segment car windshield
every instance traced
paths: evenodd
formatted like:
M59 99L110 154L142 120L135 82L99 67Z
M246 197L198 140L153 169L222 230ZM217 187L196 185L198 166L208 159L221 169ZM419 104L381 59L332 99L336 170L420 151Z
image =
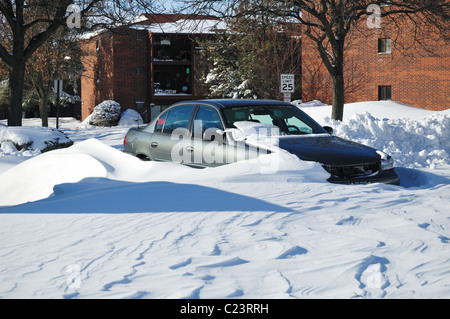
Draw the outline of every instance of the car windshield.
M260 123L268 125L273 125L278 127L281 135L293 135L316 134L323 134L327 132L321 126L301 110L294 106L254 106L246 107L241 107L225 108L223 111L227 127L231 128L235 128L235 122L245 122L243 121Z

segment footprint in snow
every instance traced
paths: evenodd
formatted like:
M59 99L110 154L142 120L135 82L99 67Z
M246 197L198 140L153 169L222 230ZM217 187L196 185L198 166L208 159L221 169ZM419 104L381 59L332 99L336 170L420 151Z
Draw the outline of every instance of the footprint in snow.
M371 255L362 261L359 265L356 271L355 279L357 279L360 284L358 287L364 291L364 297L383 297L387 294L385 290L390 284L389 280L385 273L387 269L386 265L390 263L388 259L381 257Z
M302 247L298 246L294 246L286 251L276 258L277 259L288 259L293 257L297 255L302 255L307 253L308 251L308 250Z
M180 263L170 266L169 265L169 269L175 270L176 269L187 266L188 265L192 262L192 258L190 258Z
M336 223L336 225L340 225L338 226L345 225L359 225L362 219L357 217L351 216L350 217L343 219Z
M221 262L210 264L197 267L199 268L208 268L225 267L229 267L238 265L246 263L250 262L249 261L242 259L238 257L235 257Z

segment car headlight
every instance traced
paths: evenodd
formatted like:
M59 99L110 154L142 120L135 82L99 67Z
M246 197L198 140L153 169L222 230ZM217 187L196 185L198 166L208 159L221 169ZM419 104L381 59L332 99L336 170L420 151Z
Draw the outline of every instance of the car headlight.
M377 154L380 155L381 159L381 169L384 170L389 170L394 168L394 159L389 155L381 151L377 151Z

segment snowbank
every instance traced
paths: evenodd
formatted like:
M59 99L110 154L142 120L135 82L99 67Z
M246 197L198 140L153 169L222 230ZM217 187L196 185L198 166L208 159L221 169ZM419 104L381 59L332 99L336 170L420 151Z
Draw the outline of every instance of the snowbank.
M55 129L44 127L8 127L0 124L0 156L35 156L43 152L58 148L67 147L74 143L63 133Z
M215 168L200 170L188 167L180 164L156 162L145 162L102 143L96 139L90 139L76 144L69 148L46 153L26 161L0 174L0 179L7 182L0 184L0 206L15 205L46 198L52 195L56 185L66 183L75 183L87 178L104 178L129 182L171 181L180 183L199 183L212 179L226 179L232 176L242 176L254 174L272 174L284 171L297 171L299 174L298 178L308 182L324 182L330 177L319 164L303 162L296 157L284 152L264 155L259 158L240 162Z
M118 125L123 126L132 126L141 125L144 123L142 118L140 114L136 111L132 109L128 109L123 112L119 121Z
M306 102L304 102L301 100L295 100L290 103L294 105L302 108L307 107L315 107L322 106L326 106L328 105L318 100L314 100Z
M0 274L0 296L7 298L324 298L448 298L450 281L448 274L450 247L448 196L450 188L449 170L436 169L436 173L403 168L400 174L408 180L408 188L390 185L335 185L325 182L324 170L319 166L283 156L279 157L281 170L273 174L262 174L261 169L265 162L243 162L212 169L199 170L172 163L143 162L106 145L94 138L65 149L49 152L25 161L0 175L0 205L24 202L20 205L0 208L0 259L2 267Z
M406 105L405 104L393 101L368 101L366 102L358 102L345 104L344 109L344 120L349 119L356 114L369 113L376 118L383 119L400 119L421 120L434 114L445 114L446 111L437 112ZM293 103L308 114L313 118L320 123L331 116L332 110L331 105L327 105L319 101L315 100L310 102L298 103Z
M331 107L319 101L312 101L308 102L294 101L293 103L324 126L331 126L334 130L334 135L361 143L381 150L393 156L397 166L409 168L433 168L450 164L450 110L438 112L417 108L393 101L375 101L352 103L346 104L344 108L344 120L341 122L330 119Z
M355 141L381 150L393 156L397 164L395 165L410 168L433 168L437 166L450 165L450 116L443 114L436 114L422 120L400 119L379 119L366 112L362 114L356 114L342 122L331 120L329 117L324 123L334 128L334 134L340 137Z

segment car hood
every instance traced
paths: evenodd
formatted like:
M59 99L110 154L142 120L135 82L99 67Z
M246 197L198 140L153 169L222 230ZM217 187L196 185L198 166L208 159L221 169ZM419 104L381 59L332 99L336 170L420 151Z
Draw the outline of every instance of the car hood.
M307 161L313 161L328 165L348 165L366 163L380 162L380 155L377 154L376 149L357 143L334 136L320 134L318 135L290 136L279 137L279 147L297 156L301 159Z

